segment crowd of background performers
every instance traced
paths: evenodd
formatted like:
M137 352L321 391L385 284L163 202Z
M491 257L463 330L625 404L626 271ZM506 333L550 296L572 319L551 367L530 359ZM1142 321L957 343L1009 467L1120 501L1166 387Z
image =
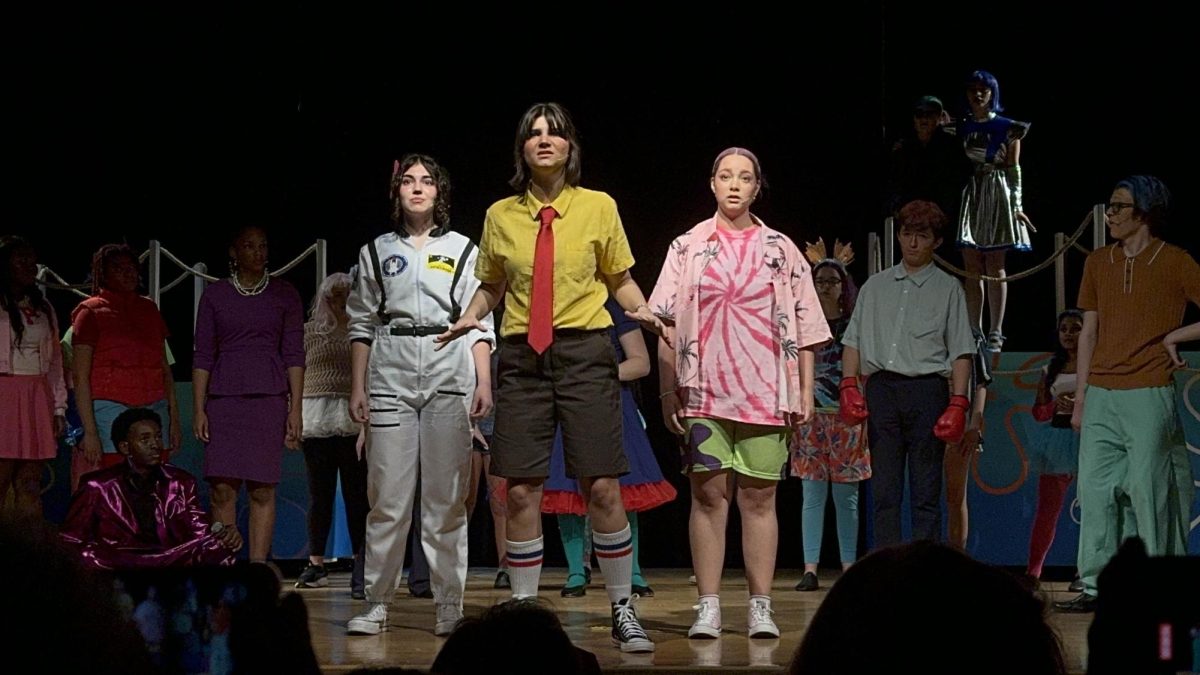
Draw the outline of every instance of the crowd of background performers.
M677 497L654 458L635 394L651 366L644 332L657 339L658 398L665 427L679 436L690 489L689 532L698 598L689 638L717 638L723 626L720 586L730 505L738 503L747 583L746 630L751 638L778 638L771 601L778 536L775 487L788 476L802 480L804 572L795 590L815 591L825 505L832 490L843 576L825 601L895 602L897 614L938 594L903 599L875 585L867 564L961 574L963 592L993 594L1014 613L1036 614L1034 596L953 551L932 545L899 548L906 472L912 540L939 541L944 483L950 543L961 550L967 538L966 485L970 457L981 448L990 356L1002 348L1006 283L961 281L932 264L933 253L947 236L957 243L969 271L1003 278L1005 252L1029 249L1033 226L1023 210L1019 155L1029 124L1002 117L996 78L979 70L966 83L963 116L952 120L938 99L924 96L913 108L914 134L895 144L888 198L902 261L857 285L848 270L850 245L797 244L751 212L766 182L752 151L734 146L717 155L709 172L714 214L675 237L648 297L629 276L634 260L613 197L582 187L579 143L569 112L556 103L532 105L517 124L512 194L489 207L478 246L451 228L449 174L434 158L414 153L394 162L390 185L393 226L361 248L354 272L329 275L306 312L294 287L268 273L268 238L261 226L242 226L229 241L229 276L204 290L194 327L192 430L182 429L165 323L155 304L139 294L138 256L127 245L103 245L92 258L93 294L74 309L65 333L38 283L35 251L25 239L6 235L0 245L0 493L12 493L12 511L39 519L43 468L69 433L73 500L59 536L87 566L110 570L230 563L241 548L253 563L268 560L284 447L302 449L308 471L310 561L295 586L318 587L329 581L323 557L340 476L355 557L350 593L367 604L346 626L352 636L384 632L409 547L414 560L408 588L436 603L435 635L448 635L463 621L468 519L484 476L501 566L494 583L519 599L536 597L543 558L542 513L556 514L569 568L563 597L585 595L594 554L611 604L612 641L624 652L654 651L635 604L654 593L638 564L638 514ZM1087 257L1076 308L1062 313L1032 411L1031 466L1040 473L1027 576L1038 579L1069 484L1075 480L1082 514L1075 599L1056 604L1061 611L1090 612L1097 606L1099 574L1128 536L1138 536L1151 556L1185 555L1193 484L1172 384L1179 343L1200 337L1200 324L1179 327L1187 303L1200 304L1200 268L1184 250L1159 238L1171 207L1168 189L1155 177L1138 175L1115 184L1104 212L1112 243ZM201 506L194 477L165 462L189 431L202 443L212 513ZM862 609L835 616L821 608L797 665L821 662L815 642L861 629ZM858 563L859 483L871 479L875 555ZM482 631L500 616L558 625L527 606L462 623L458 635ZM235 504L243 484L249 497L249 531L238 533Z

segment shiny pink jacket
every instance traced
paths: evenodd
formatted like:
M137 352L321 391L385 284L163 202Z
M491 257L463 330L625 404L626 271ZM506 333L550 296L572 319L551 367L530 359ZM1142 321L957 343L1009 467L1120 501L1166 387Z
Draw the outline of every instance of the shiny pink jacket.
M162 475L154 491L156 505L155 516L159 546L147 547L138 537L139 525L133 509L128 475L132 471L127 462L86 474L71 503L67 517L60 531L61 538L79 551L85 565L108 570L138 569L233 564L234 556L209 530L209 518L199 503L195 479L185 471L168 464L161 465Z

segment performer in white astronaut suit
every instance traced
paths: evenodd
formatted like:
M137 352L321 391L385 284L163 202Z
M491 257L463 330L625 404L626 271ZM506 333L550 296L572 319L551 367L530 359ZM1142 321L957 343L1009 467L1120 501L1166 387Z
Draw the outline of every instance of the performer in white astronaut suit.
M357 281L348 302L352 363L351 415L368 426L367 447L369 513L365 546L365 593L369 611L348 621L348 634L373 635L388 629L388 606L401 577L419 471L421 479L421 543L429 563L436 613L435 634L447 635L462 616L462 600L467 568L467 529L466 498L471 456L471 419L484 416L492 409L490 355L496 339L488 316L487 330L435 352L433 338L453 324L479 285L474 273L478 250L468 238L449 229L450 184L446 172L429 156L410 154L394 164L391 189L395 230L378 237L360 250Z

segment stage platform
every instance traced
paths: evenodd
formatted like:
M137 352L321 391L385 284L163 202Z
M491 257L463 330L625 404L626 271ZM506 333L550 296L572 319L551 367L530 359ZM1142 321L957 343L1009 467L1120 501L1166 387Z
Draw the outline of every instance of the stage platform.
M690 569L656 569L643 571L656 594L638 604L643 625L657 645L654 654L624 654L610 644L609 604L599 575L584 598L564 599L558 593L565 580L565 570L550 568L542 576L540 596L551 603L575 645L593 652L606 672L671 674L724 672L745 673L776 673L785 670L810 621L838 574L834 571L821 571L821 590L803 593L792 590L801 573L796 570L782 570L774 583L773 605L782 636L776 640L749 639L745 631L746 583L739 570L726 573L722 589L722 605L725 630L720 640L689 640L686 634L694 617L695 589L689 582ZM403 585L390 606L390 630L377 636L345 636L346 620L365 609L365 603L349 598L349 573L334 573L326 588L300 590L309 610L312 640L317 659L325 673L345 673L360 667L398 666L427 670L445 640L433 636L434 601L410 597ZM1061 636L1069 673L1085 672L1086 634L1093 615L1051 614L1051 621ZM477 615L488 607L509 597L509 591L492 589L495 569L471 568L465 602L465 615ZM1070 598L1065 582L1046 582L1042 588L1051 601ZM929 591L969 598L969 589L935 588ZM295 579L285 579L285 588L291 587Z

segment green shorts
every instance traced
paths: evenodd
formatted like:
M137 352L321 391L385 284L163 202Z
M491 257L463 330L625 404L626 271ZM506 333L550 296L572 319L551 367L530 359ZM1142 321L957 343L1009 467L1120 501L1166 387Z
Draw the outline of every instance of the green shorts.
M687 429L685 454L682 461L684 473L726 470L731 469L739 474L767 480L782 480L785 476L785 468L789 457L788 444L791 432L789 427L750 424L721 419L689 418L685 422Z

